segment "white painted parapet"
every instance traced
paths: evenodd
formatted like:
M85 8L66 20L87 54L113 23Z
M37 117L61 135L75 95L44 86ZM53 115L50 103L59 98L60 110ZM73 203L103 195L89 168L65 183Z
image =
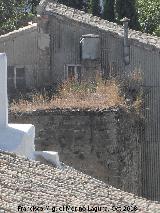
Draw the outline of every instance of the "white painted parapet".
M34 159L34 154L35 148L34 144L35 132L35 128L33 125L29 124L8 124L8 127L6 128L0 128L0 149L3 150L16 153L16 154L24 156L30 159Z
M7 58L5 53L0 53L0 149L6 151L13 152L17 154L22 155L30 159L36 159L38 155L42 157L46 160L59 167L61 167L58 154L57 152L47 151L35 151L34 138L35 140L35 128L33 125L29 124L8 124L8 108L7 87Z
M5 53L0 53L0 149L7 151L13 152L17 154L22 155L30 159L34 159L34 154L35 148L34 144L35 134L35 128L33 125L29 124L8 124L8 108L7 87L7 58Z
M61 168L61 164L59 160L59 157L58 152L48 151L35 151L35 160L37 156L38 158L39 156L43 158L47 161L60 168Z

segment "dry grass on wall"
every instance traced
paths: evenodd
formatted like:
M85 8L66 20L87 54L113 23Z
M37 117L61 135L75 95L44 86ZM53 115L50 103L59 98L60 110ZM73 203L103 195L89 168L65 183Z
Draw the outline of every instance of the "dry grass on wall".
M87 108L94 109L101 109L113 107L119 107L117 106L128 108L128 104L126 100L128 100L128 96L126 96L127 92L127 88L131 85L131 81L123 81L123 83L118 80L114 78L107 80L103 80L98 76L94 82L81 82L81 83L74 81L67 81L62 84L59 88L58 94L53 96L50 99L47 94L42 94L38 93L34 94L31 101L26 100L22 98L18 101L13 101L10 106L10 110L15 112L34 111L38 109L69 108L74 108L83 109ZM132 106L138 109L142 103L141 97L138 91L136 99L135 97L133 102L132 100Z

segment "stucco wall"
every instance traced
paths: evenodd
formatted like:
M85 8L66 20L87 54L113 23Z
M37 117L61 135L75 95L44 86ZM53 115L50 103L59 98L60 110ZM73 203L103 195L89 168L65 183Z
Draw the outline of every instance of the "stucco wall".
M123 42L122 38L116 38L109 32L105 32L95 27L80 23L70 20L65 17L58 18L54 16L49 16L49 23L48 32L52 38L51 42L52 52L51 57L52 61L51 64L52 76L54 82L59 82L65 79L65 75L66 75L64 67L68 64L81 64L83 63L80 58L80 39L82 35L89 34L93 34L100 35L101 43L100 50L101 48L100 55L101 59L100 60L100 66L99 71L103 71L106 75L109 74L109 66L111 70L112 68L112 72L121 72L124 70L123 57Z
M33 26L29 26L2 36L0 36L0 52L5 52L7 56L8 67L9 66L15 66L13 67L19 66L24 67L25 71L26 87L31 88L36 86L37 81L36 72L37 74L37 69L38 63L37 65L38 60L37 43L37 27L38 26L34 25Z
M17 123L31 123L35 125L36 129L36 141L35 139L36 150L49 150L58 151L61 161L85 173L102 180L118 188L141 195L141 142L139 125L140 127L140 120L132 113L131 113L119 109L115 110L107 110L94 112L92 111L75 111L65 110L39 111L30 113L18 114L10 114L10 121Z
M142 156L142 164L144 176L143 192L148 199L160 200L160 142L160 133L159 129L160 123L160 70L160 39L140 32L129 30L129 40L130 64L125 67L123 55L123 28L117 25L83 13L83 12L75 10L58 5L55 8L52 4L47 7L45 13L49 16L48 29L48 34L50 34L52 51L51 52L51 66L52 78L54 82L59 82L65 79L64 65L69 64L81 64L80 57L80 50L79 43L82 35L92 33L100 36L101 42L101 60L100 60L102 72L107 76L110 71L113 76L116 73L121 75L123 73L127 74L136 70L140 72L142 77L142 89L144 89L144 109L143 111L145 119L145 139L141 149L143 149Z
M7 58L8 66L19 67L23 67L25 71L25 78L26 88L30 89L32 88L44 86L49 85L51 81L50 74L50 37L49 35L45 33L45 26L43 29L37 28L37 24L35 23L33 24L23 28L21 28L5 35L0 36L0 52L5 52L7 56ZM41 26L43 26L46 20L41 19Z
M115 72L118 73L133 71L138 68L142 72L144 79L144 86L155 86L159 85L160 79L159 73L160 61L160 57L159 52L160 48L159 43L159 39L155 37L135 31L129 30L129 38L130 60L130 65L125 66L124 62L123 51L123 28L115 24L102 20L97 17L93 17L80 11L74 11L70 8L66 8L62 5L57 5L56 7L51 4L51 8L47 8L44 13L48 18L48 22L45 23L47 24L39 27L43 29L47 29L46 33L47 32L51 39L50 47L51 47L51 63L52 77L54 82L63 80L65 76L64 71L64 65L69 64L81 64L80 55L80 39L82 35L89 34L95 34L100 36L101 42L101 61L100 59L101 66L101 70L107 74L111 71L114 75ZM39 20L39 24L43 20L44 15L43 14Z

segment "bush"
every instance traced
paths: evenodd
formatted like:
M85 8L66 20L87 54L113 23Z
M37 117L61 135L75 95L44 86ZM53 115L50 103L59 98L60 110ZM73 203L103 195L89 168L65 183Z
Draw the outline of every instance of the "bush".
M32 96L32 100L25 100L22 98L18 101L13 101L10 106L11 111L31 111L39 109L68 108L74 108L83 109L87 108L94 109L101 109L113 107L115 108L120 106L127 108L133 106L138 110L141 106L142 102L141 80L137 73L133 72L130 76L123 78L124 80L116 78L104 79L97 75L95 81L90 82L84 81L80 83L74 80L65 82L61 85L59 87L58 93L53 95L49 98L46 92L33 94Z

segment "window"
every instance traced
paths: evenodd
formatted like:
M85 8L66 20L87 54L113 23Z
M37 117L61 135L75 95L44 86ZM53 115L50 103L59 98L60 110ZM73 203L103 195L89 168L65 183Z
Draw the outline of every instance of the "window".
M14 75L14 67L12 66L8 66L7 69L7 83L8 89L14 89L15 88Z
M17 66L16 71L16 88L20 89L21 88L25 88L25 72L24 67L20 67L18 68Z
M70 64L72 65L66 65L66 70L65 68L66 72L66 75L68 80L76 80L80 82L81 80L81 65L74 65Z
M25 71L24 67L20 67L8 66L7 71L7 82L9 91L11 89L16 89L16 88L18 89L25 88Z

